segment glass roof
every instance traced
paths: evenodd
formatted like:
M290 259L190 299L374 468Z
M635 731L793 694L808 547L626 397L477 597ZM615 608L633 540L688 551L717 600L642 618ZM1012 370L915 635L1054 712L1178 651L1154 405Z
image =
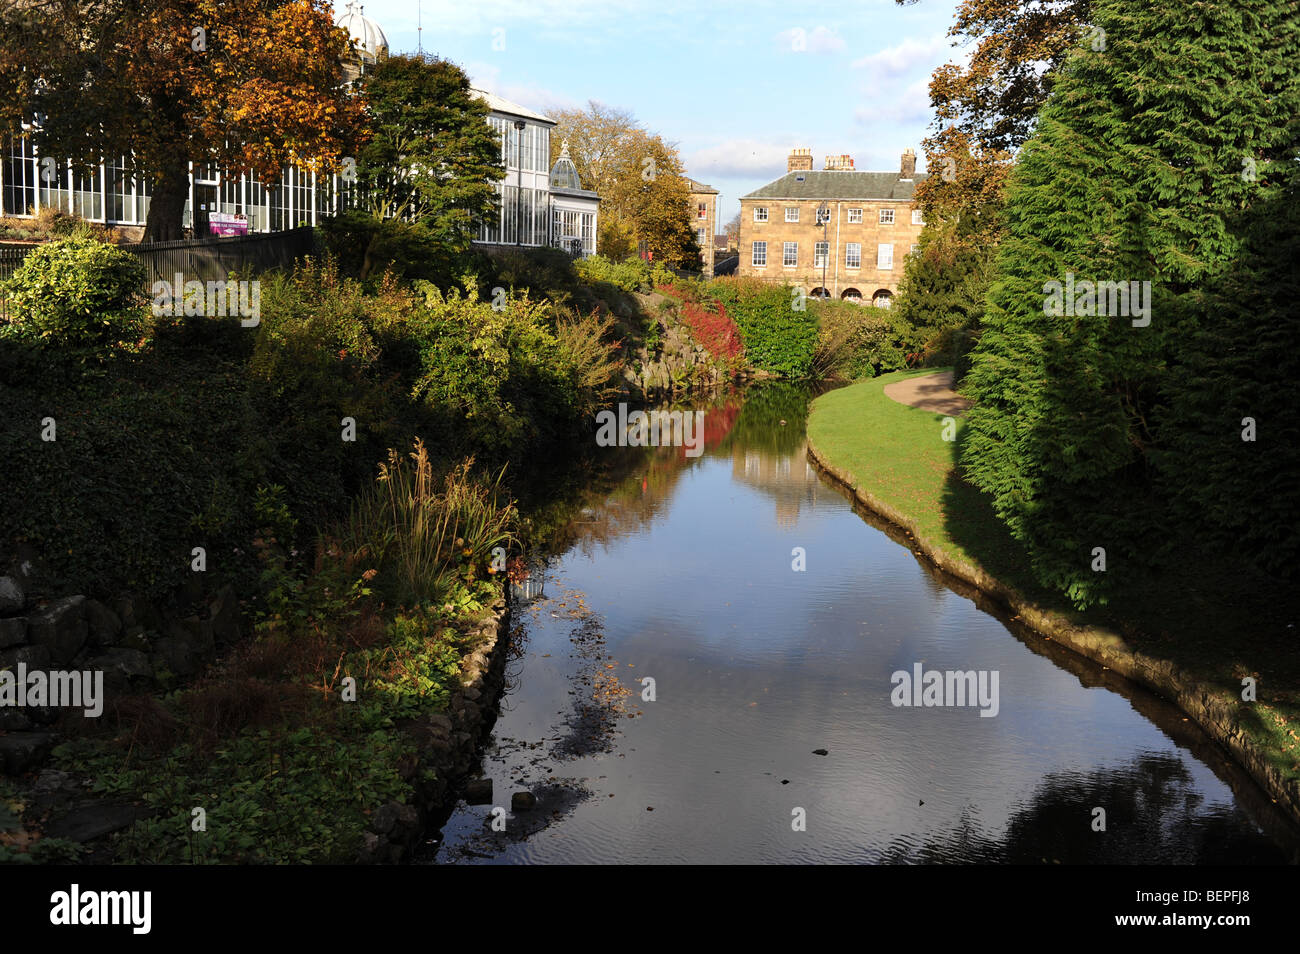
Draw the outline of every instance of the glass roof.
M550 187L553 188L580 190L582 188L576 168L569 156L567 139L562 144L561 153L550 173Z

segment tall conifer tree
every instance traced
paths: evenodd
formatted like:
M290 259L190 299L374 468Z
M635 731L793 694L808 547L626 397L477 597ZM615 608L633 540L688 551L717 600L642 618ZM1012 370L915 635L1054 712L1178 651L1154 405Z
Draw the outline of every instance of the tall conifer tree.
M1247 209L1268 203L1279 187L1242 174L1249 166L1285 162L1295 141L1300 24L1294 1L1262 0L1151 6L1100 0L1092 5L1092 25L1102 31L1104 42L1081 45L1067 61L1008 185L1005 225L984 327L965 389L977 400L962 452L967 476L992 495L997 511L1029 549L1040 580L1069 594L1080 606L1105 599L1112 584L1156 563L1177 544L1155 477L1167 409L1189 373L1182 358L1212 318L1203 307L1204 292L1221 284L1242 255L1243 236L1229 223ZM1149 283L1152 295L1129 302L1130 315L1115 314L1120 296L1087 299L1088 283ZM1106 551L1106 572L1096 570L1098 546Z

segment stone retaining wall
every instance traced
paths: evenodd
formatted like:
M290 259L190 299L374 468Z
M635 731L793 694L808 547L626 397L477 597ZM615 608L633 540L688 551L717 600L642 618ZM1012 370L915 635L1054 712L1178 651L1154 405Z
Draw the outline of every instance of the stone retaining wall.
M27 596L33 573L30 563L20 563L6 576L0 577L0 670L26 665L27 671L103 671L106 697L148 690L194 675L204 663L240 638L240 607L232 586L222 587L214 596L194 598L181 612L162 612L146 601L123 597L106 604L77 594L36 606ZM52 728L61 711L53 707L4 707L0 707L0 774L18 775L40 765L59 738Z
M457 786L476 765L479 745L495 722L497 702L504 687L510 614L505 598L499 598L477 629L476 649L462 661L462 686L450 699L446 713L434 714L408 721L400 727L415 741L420 756L415 763L403 768L403 775L416 787L415 805L389 802L374 813L369 831L364 835L355 861L359 864L407 862L427 831L444 820L453 804Z

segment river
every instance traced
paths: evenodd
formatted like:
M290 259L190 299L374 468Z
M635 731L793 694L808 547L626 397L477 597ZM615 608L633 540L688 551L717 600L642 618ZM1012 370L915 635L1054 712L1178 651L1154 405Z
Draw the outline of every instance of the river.
M705 453L692 459L679 448L609 448L630 462L630 473L573 514L562 545L537 567L516 605L507 690L482 762L495 790L490 804L459 805L421 854L426 863L1277 863L1300 858L1296 830L1237 766L1169 704L1022 628L962 584L939 573L870 515L861 513L806 460L806 391L776 384L718 401L707 409ZM898 706L893 673L926 670L996 673L995 705ZM533 810L511 811L511 794L527 790L538 799Z

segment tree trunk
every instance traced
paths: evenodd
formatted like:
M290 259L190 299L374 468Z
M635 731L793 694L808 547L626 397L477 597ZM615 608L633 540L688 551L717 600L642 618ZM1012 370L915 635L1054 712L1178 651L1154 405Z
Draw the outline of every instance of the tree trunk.
M183 162L170 164L153 182L150 204L145 226L143 241L152 242L178 240L183 238L182 229L184 207L189 194L189 180L187 164Z

